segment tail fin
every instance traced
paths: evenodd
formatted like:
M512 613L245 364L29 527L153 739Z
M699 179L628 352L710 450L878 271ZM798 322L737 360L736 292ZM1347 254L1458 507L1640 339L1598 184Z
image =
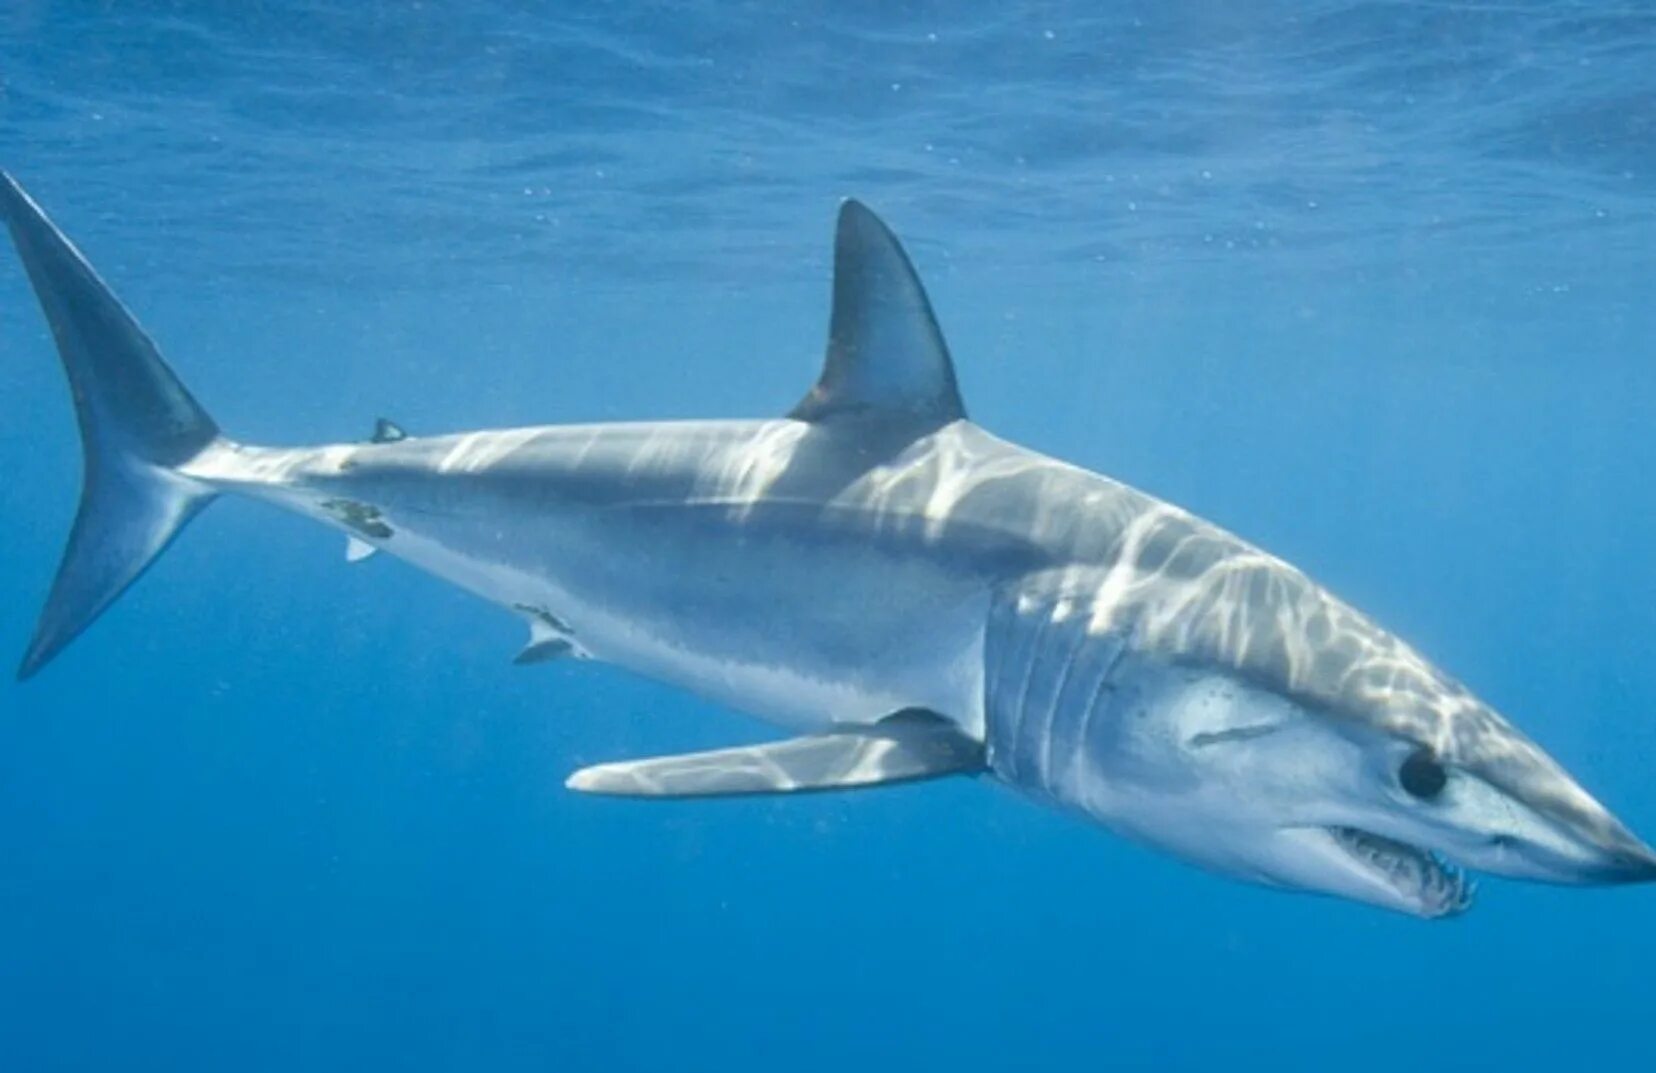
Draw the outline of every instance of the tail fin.
M152 341L75 248L10 176L0 171L0 210L51 328L70 383L84 449L83 485L79 510L55 581L17 676L28 679L74 639L142 573L190 518L213 498L212 492L175 471L219 436L218 429L168 367Z

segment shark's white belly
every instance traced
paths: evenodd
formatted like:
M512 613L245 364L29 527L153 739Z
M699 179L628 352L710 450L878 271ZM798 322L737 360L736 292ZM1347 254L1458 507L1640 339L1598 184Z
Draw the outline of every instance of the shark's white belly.
M903 708L925 708L947 716L977 738L983 731L983 632L990 591L924 564L848 546L790 550L786 540L727 541L718 534L652 534L639 545L639 534L556 529L541 534L548 550L542 555L467 553L451 533L437 539L402 525L386 548L411 563L529 618L542 614L567 627L578 652L672 684L792 730L812 731L833 723L873 722Z

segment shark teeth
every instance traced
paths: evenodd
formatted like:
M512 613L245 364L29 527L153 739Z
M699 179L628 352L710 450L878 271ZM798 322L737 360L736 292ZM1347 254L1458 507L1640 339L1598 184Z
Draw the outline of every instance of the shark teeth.
M1386 879L1397 891L1416 905L1421 915L1436 918L1456 915L1470 908L1475 892L1475 885L1464 871L1433 853L1355 828L1331 826L1330 832L1343 849Z

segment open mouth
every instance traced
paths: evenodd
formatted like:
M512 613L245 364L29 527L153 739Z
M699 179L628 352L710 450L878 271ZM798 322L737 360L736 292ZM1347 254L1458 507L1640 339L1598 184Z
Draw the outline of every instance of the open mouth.
M1471 906L1475 888L1464 872L1431 852L1354 828L1336 826L1327 828L1337 845L1367 872L1388 885L1419 914L1426 917L1447 917L1463 912Z

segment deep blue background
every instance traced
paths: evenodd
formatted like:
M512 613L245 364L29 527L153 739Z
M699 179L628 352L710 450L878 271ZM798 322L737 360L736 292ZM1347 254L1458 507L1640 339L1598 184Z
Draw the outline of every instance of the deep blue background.
M1656 17L1588 4L945 5L83 4L22 0L0 11L0 163L27 184L138 312L187 380L233 436L271 443L361 438L382 413L419 432L552 421L778 414L812 379L825 325L829 225L837 196L864 197L908 238L953 343L969 408L988 428L1170 497L1291 559L1419 645L1525 727L1638 830L1656 836L1656 513L1651 288L1656 232ZM512 668L520 624L391 560L346 567L338 536L255 505L226 501L207 513L106 619L34 682L0 688L0 1069L1203 1069L1244 1061L1288 1070L1647 1064L1656 892L1486 885L1470 916L1435 924L1220 881L969 780L796 800L652 805L575 797L560 785L583 762L751 740L765 729L684 695L595 665ZM0 650L21 654L73 511L79 461L66 393L22 272L0 257Z

